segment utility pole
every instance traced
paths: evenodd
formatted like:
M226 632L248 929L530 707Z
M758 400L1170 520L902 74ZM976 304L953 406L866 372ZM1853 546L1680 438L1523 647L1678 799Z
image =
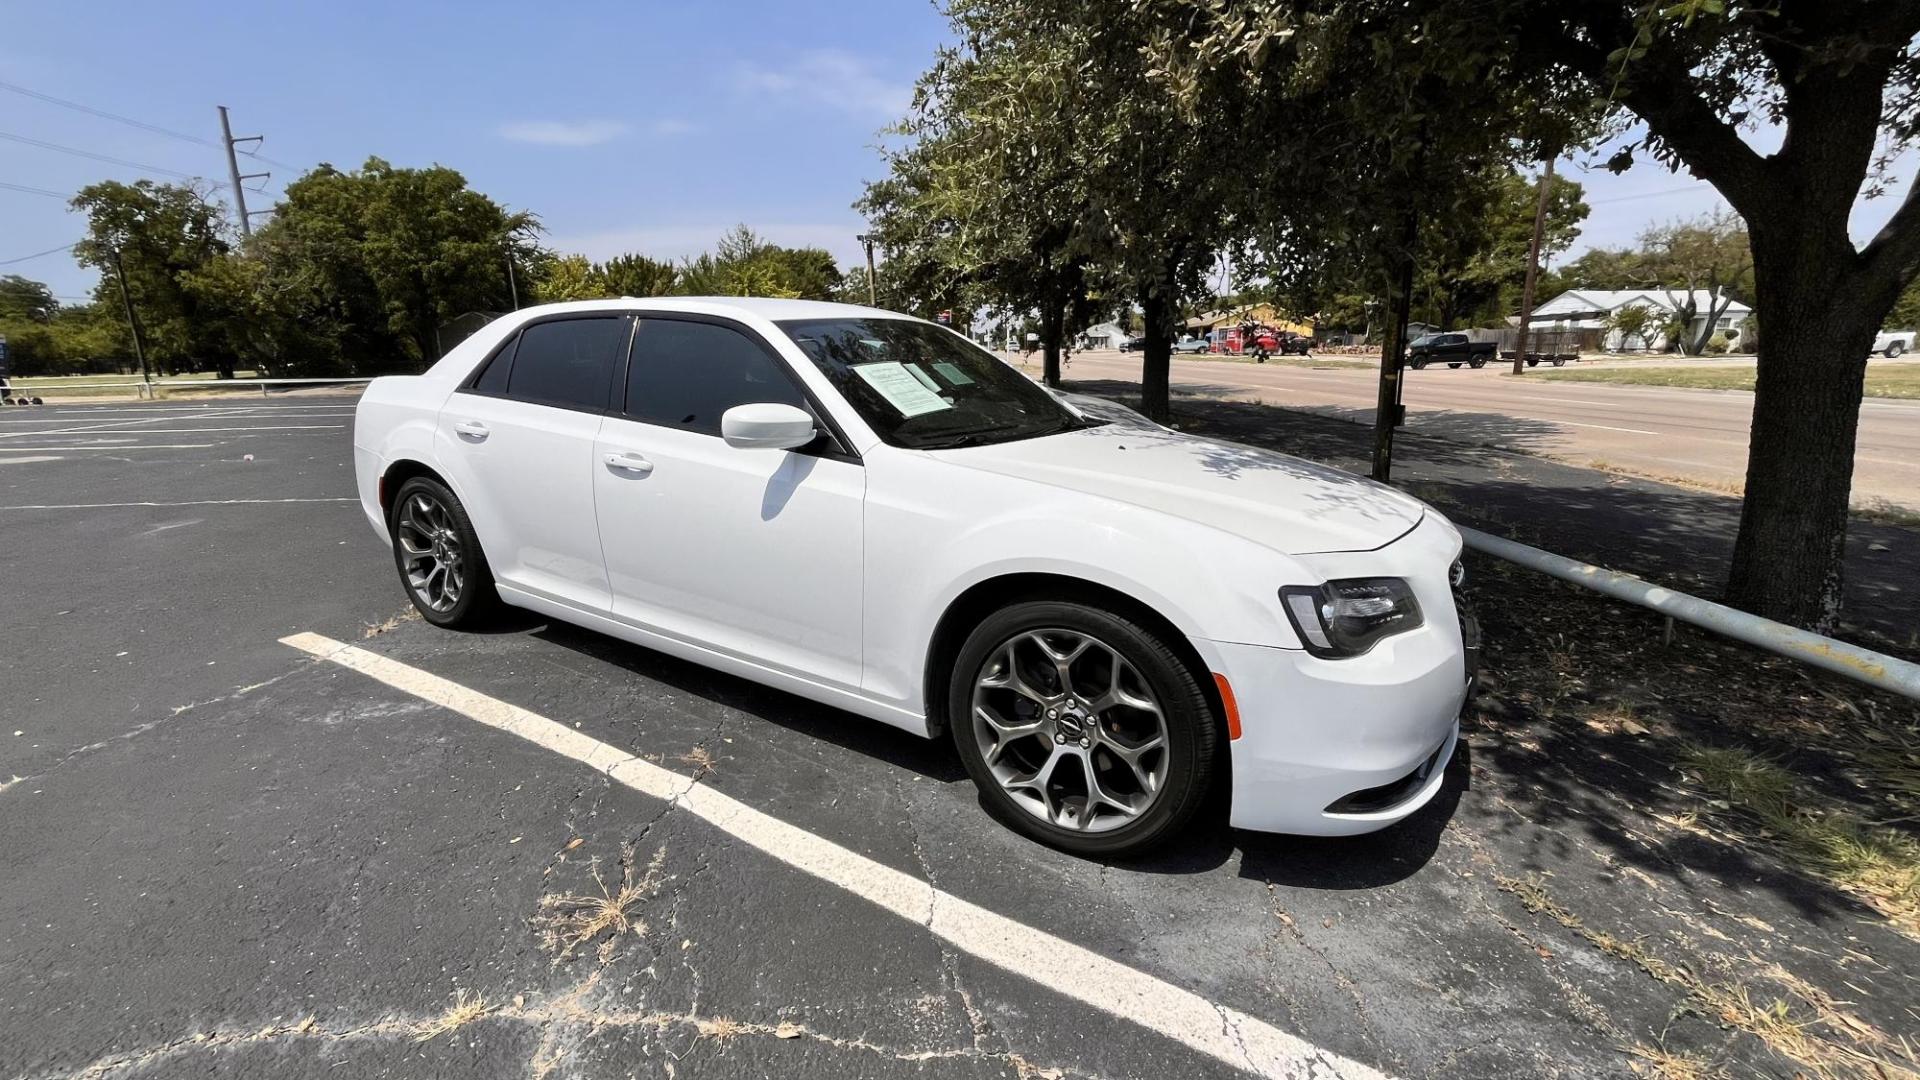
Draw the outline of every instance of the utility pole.
M510 287L510 293L514 311L520 310L520 304L517 287L512 248L509 246L505 255L507 274Z
M149 399L153 396L153 388L144 353L144 345L141 329L132 306L122 263L119 246L117 244L111 248L113 263L126 317L129 323L137 359Z
M272 175L266 172L250 174L240 174L235 148L238 143L250 142L257 144L263 141L263 136L236 137L232 136L227 106L218 106L222 131L222 138L229 164L230 177L235 201L238 224L243 236L251 237L250 215L245 203L243 181L250 179L263 179Z
M864 245L868 272L869 306L877 307L877 298L875 274L874 246L872 233L858 234L856 239Z
M1523 287L1522 308L1516 338L1516 348L1512 374L1519 375L1525 371L1526 353L1534 304L1540 250L1550 195L1554 180L1555 157L1548 157L1542 177Z

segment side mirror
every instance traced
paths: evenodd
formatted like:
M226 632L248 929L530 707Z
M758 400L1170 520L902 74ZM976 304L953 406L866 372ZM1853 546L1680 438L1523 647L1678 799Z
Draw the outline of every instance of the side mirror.
M779 403L754 403L735 406L726 410L721 419L721 432L726 444L738 448L795 449L813 442L817 436L814 418L807 412L792 405Z

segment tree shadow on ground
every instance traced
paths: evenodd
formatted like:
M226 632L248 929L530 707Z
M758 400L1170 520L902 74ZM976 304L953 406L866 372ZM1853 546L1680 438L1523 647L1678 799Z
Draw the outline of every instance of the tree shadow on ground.
M1498 450L1475 442L1500 442L1510 450L1525 451L1558 432L1554 424L1492 415L1454 413L1455 431L1484 435L1468 442L1403 432L1396 439L1395 485L1429 502L1459 523L1715 599L1722 593L1740 513L1740 499ZM1907 655L1920 655L1920 529L1855 519L1849 526L1845 636ZM1176 420L1184 432L1261 447L1364 474L1370 465L1371 429L1323 414L1260 403L1182 396L1175 401ZM1122 400L1137 397L1137 389L1126 383L1108 380L1073 384L1071 390ZM1371 422L1372 409L1352 411L1354 418Z

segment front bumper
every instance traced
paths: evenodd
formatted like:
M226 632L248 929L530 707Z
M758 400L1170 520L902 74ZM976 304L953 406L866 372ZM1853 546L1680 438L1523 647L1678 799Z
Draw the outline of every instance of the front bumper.
M1476 679L1480 653L1479 626L1470 611L1456 605L1444 571L1459 550L1456 534L1427 524L1385 549L1356 555L1350 573L1395 573L1405 576L1417 590L1428 621L1414 631L1384 639L1361 657L1322 660L1298 649L1194 640L1204 659L1230 683L1238 706L1241 735L1230 743L1232 778L1231 825L1252 830L1327 836L1360 834L1386 827L1415 813L1439 794L1459 736L1459 719Z

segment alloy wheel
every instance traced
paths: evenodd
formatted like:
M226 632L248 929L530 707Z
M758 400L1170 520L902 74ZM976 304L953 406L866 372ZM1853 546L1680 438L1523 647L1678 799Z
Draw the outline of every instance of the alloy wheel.
M970 726L986 766L996 782L1025 811L1056 826L1085 833L1110 832L1142 817L1165 789L1169 764L1167 722L1161 702L1136 667L1112 647L1087 633L1063 629L1039 629L1016 634L991 651L974 679Z
M435 612L450 612L459 601L465 586L466 564L459 531L448 506L429 493L415 492L406 499L397 522L397 539L404 573L410 587L421 602Z

